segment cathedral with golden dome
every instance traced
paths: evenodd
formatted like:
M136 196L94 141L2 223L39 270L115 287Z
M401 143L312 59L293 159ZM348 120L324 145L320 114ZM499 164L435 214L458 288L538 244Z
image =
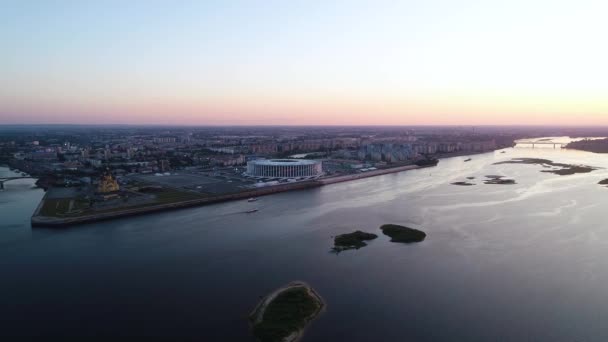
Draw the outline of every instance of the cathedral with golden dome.
M101 176L97 190L98 193L105 194L114 192L119 191L120 188L118 183L109 170L105 170L107 171Z

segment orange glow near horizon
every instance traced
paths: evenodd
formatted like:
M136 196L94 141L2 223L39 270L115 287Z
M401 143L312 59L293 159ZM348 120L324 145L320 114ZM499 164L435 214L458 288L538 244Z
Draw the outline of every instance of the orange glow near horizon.
M4 48L0 60L0 124L41 123L225 125L608 125L608 45L602 44L608 24L603 15L608 11L608 3L590 0L573 3L514 0L509 2L464 0L458 3L445 0L383 2L308 2L304 5L245 2L230 7L217 3L190 3L181 7L164 4L87 3L39 4L11 5L0 17L7 29L0 32L0 45Z
M201 125L544 125L608 125L608 104L602 98L579 100L569 98L497 96L484 97L460 95L433 97L419 94L408 97L363 98L359 97L322 96L303 98L291 98L266 96L250 97L228 97L212 99L144 97L140 98L108 101L102 98L98 101L80 102L70 99L60 102L56 98L25 105L4 101L4 122L13 123L158 124ZM28 113L42 113L50 119L41 122L36 114L28 118Z

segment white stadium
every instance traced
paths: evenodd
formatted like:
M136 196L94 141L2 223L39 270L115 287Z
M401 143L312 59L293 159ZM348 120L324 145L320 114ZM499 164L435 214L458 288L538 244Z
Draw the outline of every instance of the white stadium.
M251 177L260 178L281 178L285 179L308 178L313 178L321 176L323 174L321 161L312 160L290 159L259 159L250 161L247 164L247 168L246 175Z

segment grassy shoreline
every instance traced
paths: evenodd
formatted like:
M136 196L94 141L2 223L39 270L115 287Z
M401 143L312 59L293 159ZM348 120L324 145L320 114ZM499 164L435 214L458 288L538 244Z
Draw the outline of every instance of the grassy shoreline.
M274 291L262 299L256 306L250 315L250 322L252 331L257 340L263 342L294 342L300 339L309 325L322 311L325 307L325 304L321 297L306 283L299 281L294 281Z

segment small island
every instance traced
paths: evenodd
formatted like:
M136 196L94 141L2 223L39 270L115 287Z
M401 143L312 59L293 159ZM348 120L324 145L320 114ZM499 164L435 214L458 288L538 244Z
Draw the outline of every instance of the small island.
M391 242L397 242L408 243L419 242L423 241L426 237L426 233L419 230L407 227L394 224L383 224L380 228L383 232L387 236L391 237Z
M274 291L270 294L262 299L254 309L250 316L250 322L252 326L252 331L257 341L264 342L294 342L299 340L302 336L308 324L320 314L325 305L321 297L308 284L299 281L295 281Z
M566 168L553 170L542 170L541 172L553 173L559 175L563 176L564 175L570 175L580 173L587 173L591 172L595 170L595 168L583 165L568 165Z
M466 186L472 186L476 184L467 182L460 181L456 182L451 183L451 185Z
M492 175L488 175L486 181L485 179L484 184L492 184L505 185L509 185L516 184L515 180L511 179L505 179L504 176Z
M599 182L597 183L600 185L604 185L608 186L608 179L605 179Z
M375 235L377 234L367 233L358 230L352 233L344 234L339 235L334 238L334 244L333 251L338 252L351 249L358 249L367 245L365 241L376 239L379 236Z
M561 163L557 163L550 160L538 158L517 158L511 160L494 163L494 165L507 164L523 164L540 165L545 168L554 168L556 169L545 170L541 170L541 172L549 173L553 173L562 176L566 175L570 175L580 173L588 173L598 169L597 168L585 165L576 165Z
M476 178L477 177L471 176L465 178L468 178L466 179L472 180Z

